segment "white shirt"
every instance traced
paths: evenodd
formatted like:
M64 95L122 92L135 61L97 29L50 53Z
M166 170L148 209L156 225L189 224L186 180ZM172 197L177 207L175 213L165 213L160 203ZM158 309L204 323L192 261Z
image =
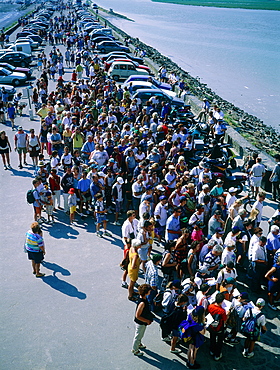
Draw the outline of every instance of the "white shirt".
M130 234L133 233L136 238L138 231L138 226L139 222L138 220L134 218L131 223L127 218L126 222L125 220L122 226L122 237L130 238L131 237Z
M226 203L229 210L230 206L234 204L234 203L237 199L237 197L236 196L232 196L229 192L226 197Z
M265 316L263 313L257 320L257 325L260 326L265 326L266 322ZM252 310L252 314L253 316L257 316L261 311L258 307L255 307L250 310ZM250 317L250 311L249 309L245 312L244 316L244 320L245 319Z
M138 182L134 182L132 185L132 193L134 198L141 199L143 187L141 183L139 184ZM139 195L135 195L135 193L139 193L140 191L140 194Z
M252 209L257 209L259 212L256 218L256 222L261 222L262 214L263 207L263 203L262 203L258 201L256 201L253 205Z
M237 273L235 267L229 274L226 270L226 268L223 268L218 274L217 278L216 283L221 284L223 280L227 279L227 278L231 277L235 279L237 278Z
M163 205L160 201L156 206L155 208L154 215L155 216L160 216L160 219L159 219L156 217L155 218L159 223L161 226L165 226L166 225L166 221L168 217L167 210L167 205Z
M234 252L235 251L230 251L226 248L225 248L222 254L221 259L221 263L222 265L226 265L227 263L231 261L235 264L236 262L236 256Z

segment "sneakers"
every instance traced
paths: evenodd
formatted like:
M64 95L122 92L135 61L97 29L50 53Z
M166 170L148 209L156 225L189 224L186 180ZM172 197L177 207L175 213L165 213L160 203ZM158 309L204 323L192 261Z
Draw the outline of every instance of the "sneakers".
M112 234L106 230L104 232L105 237L106 236L112 236Z
M183 351L181 349L177 349L175 348L174 350L170 350L171 353L176 354L180 353Z
M21 168L22 170L23 166L21 164L18 166L20 170Z
M8 168L5 164L4 166L4 170L7 170Z
M239 344L240 342L238 339L234 338L235 339L230 339L228 343L231 344L236 345L234 344Z
M139 346L139 349L146 349L146 346L145 345L141 343Z
M128 285L127 282L123 281L122 282L121 287L124 288L128 289Z
M26 167L28 165L26 161L25 160L24 164Z
M9 163L8 168L11 169L12 169L11 165Z
M254 356L254 352L249 352L251 353L247 353L246 357L245 355L244 357L248 358L252 358Z
M102 234L99 230L97 233L96 231L96 235L101 238L102 236Z
M121 224L117 221L116 221L112 223L113 225L120 226Z
M168 336L164 338L162 338L162 341L166 342L170 342L171 340L172 339Z
M219 361L222 357L222 352L219 356L215 356L214 359L215 361Z
M268 305L272 310L277 311L278 310L276 306L272 304L268 303Z
M242 353L243 357L247 357L248 353L248 349L244 349Z
M144 352L142 352L138 350L139 351L132 351L132 353L136 356L140 356L144 355Z

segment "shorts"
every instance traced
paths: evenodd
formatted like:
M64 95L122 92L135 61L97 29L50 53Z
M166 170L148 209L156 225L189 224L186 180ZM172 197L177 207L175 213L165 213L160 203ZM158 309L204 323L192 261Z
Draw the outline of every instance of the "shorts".
M262 186L261 185L262 179L262 177L255 177L253 176L250 178L251 186L258 187Z
M47 143L47 138L43 136L40 137L40 142L43 143Z
M71 206L70 209L70 214L74 214L76 210L76 206Z
M20 155L22 153L26 154L27 152L27 148L25 147L21 148L19 147L18 146L17 151Z
M103 222L103 221L107 221L106 215L104 214L102 214L96 213L96 224L99 224Z
M270 281L268 281L268 292L271 293L279 293L280 291L280 285L279 281L275 283L276 282Z
M8 154L10 150L9 149L9 148L5 149L0 149L0 154Z
M91 200L91 197L90 193L85 193L87 194L81 194L82 198L81 200L84 202L87 202Z
M148 253L149 247L143 247L138 250L138 254L141 260L143 261L147 261L148 257Z
M37 264L42 262L41 261L44 259L44 255L42 251L38 252L33 252L27 251L28 255L28 259L31 260L35 260L33 261Z
M116 212L120 212L121 211L123 206L123 202L121 201L116 201L115 203L116 209L115 210Z

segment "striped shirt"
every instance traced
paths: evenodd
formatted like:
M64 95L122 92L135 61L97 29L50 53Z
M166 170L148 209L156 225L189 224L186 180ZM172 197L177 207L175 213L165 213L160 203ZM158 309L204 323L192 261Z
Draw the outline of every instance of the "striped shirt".
M153 287L158 287L159 282L158 273L158 269L156 265L154 265L153 260L152 262L151 260L147 262L146 266L145 283L148 284Z
M26 234L26 238L25 245L26 250L32 252L40 252L41 249L39 248L44 246L44 242L42 236L41 236L38 234L33 233L30 229Z

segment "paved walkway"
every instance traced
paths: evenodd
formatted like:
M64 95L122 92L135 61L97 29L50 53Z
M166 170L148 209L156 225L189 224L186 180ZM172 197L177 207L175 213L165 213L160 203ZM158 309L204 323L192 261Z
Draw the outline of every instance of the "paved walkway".
M47 275L42 279L36 279L32 274L31 265L23 251L24 235L33 219L32 207L26 203L26 191L31 188L33 173L30 158L29 165L22 170L17 170L18 160L14 151L11 156L12 170L4 171L1 163L0 177L1 251L1 281L0 285L1 303L1 313L0 366L1 370L41 370L46 369L61 370L124 370L131 369L142 370L151 369L172 370L185 368L186 350L183 346L181 355L172 355L166 343L161 342L158 323L154 322L147 330L144 339L147 348L145 356L138 358L130 353L134 330L133 318L135 305L127 300L127 290L120 288L121 274L119 263L122 257L122 244L120 236L120 228L110 224L109 228L113 233L113 238L96 238L93 220L90 216L84 221L79 220L77 226L70 227L66 216L60 211L55 214L56 224L43 226L46 249L45 263L41 270ZM249 360L243 358L241 354L242 346L224 346L222 359L217 364L209 354L209 339L198 352L198 360L204 370L253 369L260 370L264 368L275 369L279 368L280 359L280 329L279 314L265 308L268 324L268 332L263 338L263 342L256 345L255 356ZM28 117L16 118L16 125L22 125L26 131L33 127L38 133L40 120L30 121ZM276 205L268 201L265 207L265 216L270 217ZM6 130L13 148L13 133L10 128L0 124L0 130ZM67 70L66 79L70 78L70 70ZM47 46L46 53L51 49Z

